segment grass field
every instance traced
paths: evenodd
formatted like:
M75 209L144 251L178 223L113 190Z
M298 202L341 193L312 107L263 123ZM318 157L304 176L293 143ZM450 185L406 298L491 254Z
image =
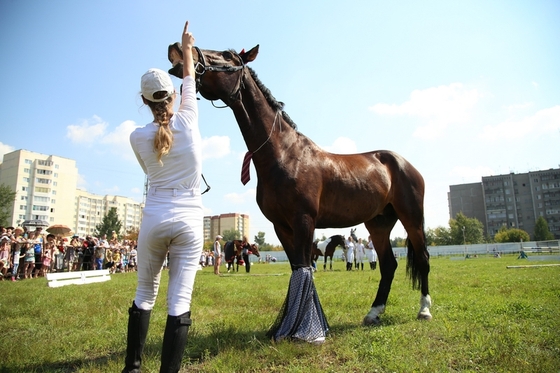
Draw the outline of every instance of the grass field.
M405 274L405 261L400 261L381 327L364 327L360 325L374 298L379 279L379 269L345 272L343 262L335 262L333 271L315 273L315 283L331 329L326 342L320 346L294 342L273 343L264 335L275 319L286 295L290 275L289 264L254 264L250 275L242 273L216 277L208 267L197 274L192 313L193 323L183 364L184 371L195 372L560 372L560 267L505 269L508 265L552 263L522 261L510 256L499 258L479 258L467 260L433 259L430 278L433 321L427 322L416 321L420 294L412 290ZM45 279L0 283L0 309L3 331L0 341L0 372L120 372L124 358L127 311L133 298L136 282L136 273L114 274L110 282L48 289ZM167 288L164 280L152 318L144 356L143 372L157 372L163 332L166 318L165 295Z

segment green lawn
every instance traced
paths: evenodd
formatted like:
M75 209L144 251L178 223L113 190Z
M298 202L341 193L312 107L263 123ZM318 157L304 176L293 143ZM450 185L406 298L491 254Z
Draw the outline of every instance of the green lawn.
M253 264L250 276L243 272L216 277L208 267L197 274L192 313L193 322L184 361L184 371L195 372L560 372L560 267L505 269L508 265L531 264L549 264L554 262L518 260L514 255L501 258L484 257L466 260L433 259L430 278L433 320L429 322L416 321L420 294L412 290L405 274L405 262L401 259L381 327L363 327L360 322L371 306L379 280L379 269L345 272L344 263L337 261L333 271L315 273L315 283L331 328L327 341L321 346L292 342L273 343L264 335L275 319L286 295L290 274L288 264ZM124 358L127 311L135 293L136 273L114 274L110 282L48 289L45 279L0 282L0 311L4 333L0 341L0 372L120 372ZM166 317L165 299L167 271L152 318L145 351L143 372L158 372L159 356Z

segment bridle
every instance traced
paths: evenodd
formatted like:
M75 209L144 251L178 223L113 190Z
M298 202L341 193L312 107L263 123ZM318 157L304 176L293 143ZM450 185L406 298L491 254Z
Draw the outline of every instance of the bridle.
M240 94L240 91L243 85L243 75L245 67L246 67L241 56L235 52L234 54L238 57L241 64L240 66L233 66L227 65L217 66L207 65L204 55L198 47L194 46L194 48L197 52L198 56L198 60L195 66L195 73L196 91L198 92L202 86L201 77L207 72L228 72L230 73L240 71L237 87L233 89L231 95L230 93L228 102L234 101L238 99ZM220 107L215 106L214 101L210 100L212 103L212 105L218 108L224 108L230 105L226 102L226 106Z

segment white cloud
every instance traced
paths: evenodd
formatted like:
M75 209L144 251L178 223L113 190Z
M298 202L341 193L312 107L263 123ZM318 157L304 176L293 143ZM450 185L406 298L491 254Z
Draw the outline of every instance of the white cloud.
M343 154L352 154L357 152L357 147L354 141L348 138L344 137L340 137L334 140L333 145L322 147L327 151L332 153Z
M16 149L14 147L10 146L11 145L3 144L1 141L0 143L0 162L1 164L4 155L8 153L12 152Z
M107 123L97 116L93 116L90 120L83 120L81 124L67 126L67 132L66 137L69 138L72 143L79 144L88 144L93 146L97 140L103 136L108 125Z
M525 102L521 104L513 104L505 107L506 110L511 111L515 111L529 108L533 106L533 103L531 102Z
M241 193L229 193L225 195L224 194L224 199L228 202L234 204L243 204L251 202L254 202L256 194L256 190L251 188L246 191L247 192Z
M109 151L114 154L118 155L122 158L127 160L136 162L136 158L131 148L129 139L132 132L138 127L134 121L128 120L123 122L112 131L104 135L100 141L101 143L109 146Z
M431 87L423 90L414 90L411 94L409 100L399 105L395 104L378 103L368 109L380 115L391 116L401 116L406 115L424 120L427 124L420 127L415 131L414 136L426 139L432 139L440 136L449 124L467 122L470 117L470 113L478 101L483 96L475 89L468 89L460 83L453 83L446 86Z
M494 126L488 126L484 127L483 131L479 136L481 139L489 141L512 139L518 139L523 138L531 134L542 135L551 133L560 130L560 104L553 107L541 110L530 116L518 120L514 119L509 119Z
M230 146L230 138L227 136L211 136L213 137L202 139L202 155L203 159L211 159L213 158L218 159L228 155L231 151Z
M130 147L129 142L130 134L138 127L135 122L130 120L126 120L118 126L113 131L103 135L101 142L105 144L114 145L118 147Z

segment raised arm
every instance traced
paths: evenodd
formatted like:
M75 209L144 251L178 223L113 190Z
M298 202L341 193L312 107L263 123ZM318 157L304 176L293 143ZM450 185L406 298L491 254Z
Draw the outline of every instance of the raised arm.
M195 75L193 56L192 50L194 45L195 39L191 32L188 31L188 21L186 21L182 37L183 66L183 78L186 76L190 76L194 77Z

